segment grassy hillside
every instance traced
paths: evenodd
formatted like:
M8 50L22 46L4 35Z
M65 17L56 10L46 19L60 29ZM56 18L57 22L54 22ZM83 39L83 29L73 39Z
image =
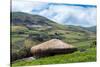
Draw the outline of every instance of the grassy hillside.
M45 64L43 65L50 64L57 64L70 63L84 62L92 62L96 61L96 49L94 48L90 48L85 51L83 52L78 51L74 53L70 54L56 55L51 57L47 57L35 60L30 60L32 61L27 60L23 61L24 60L18 60L13 64L12 65L13 67L18 66L26 66L37 65L41 65Z
M68 63L73 62L86 61L84 60L89 61L94 61L96 60L95 56L96 54L95 55L96 51L96 48L92 48L90 49L91 44L95 41L96 41L96 34L92 31L90 31L85 28L78 26L67 25L65 26L66 25L57 24L57 23L50 20L46 18L41 16L28 14L26 13L18 12L14 12L13 14L12 12L11 24L12 22L11 27L11 40L12 38L11 45L11 50L12 48L11 55L12 57L11 62L16 62L12 65L16 66L17 65L23 65L25 64L32 65L33 62L34 65L39 63L39 64L43 64L47 62L47 64L53 63ZM55 38L59 39L67 43L71 44L76 47L80 50L85 49L85 50L87 49L91 50L88 52L87 50L86 55L87 56L84 56L85 52L79 52L79 51L72 54L68 54L68 56L66 54L64 55L60 55L46 58L42 58L34 61L27 61L23 62L23 61L18 62L15 60L17 60L28 57L32 56L30 52L30 48L35 45L39 44L52 39L56 39ZM84 59L82 58L76 59L76 57L74 57L74 55L77 56L77 53L80 54L80 57L85 57ZM55 58L53 62L50 61L50 62L47 60L52 59L54 58L52 57L57 57L60 59ZM69 61L64 62L64 59L66 58L70 57L69 56L71 56L71 58L69 58ZM70 61L70 60L73 57L74 60ZM85 60L88 58L92 58L94 59L91 59ZM63 61L62 59L62 61L60 61L62 57ZM25 62L30 62L29 64ZM63 56L65 56L65 58L63 58ZM42 59L44 60L46 61L42 61ZM93 53L93 57L92 56ZM82 60L79 60L80 59Z
M89 31L95 32L96 34L96 26L94 26L85 28L86 29Z

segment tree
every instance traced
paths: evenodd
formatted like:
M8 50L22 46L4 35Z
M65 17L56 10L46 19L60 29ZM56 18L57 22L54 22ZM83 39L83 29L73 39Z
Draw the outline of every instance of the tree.
M90 46L91 47L96 47L96 43L97 45L96 41L93 41Z

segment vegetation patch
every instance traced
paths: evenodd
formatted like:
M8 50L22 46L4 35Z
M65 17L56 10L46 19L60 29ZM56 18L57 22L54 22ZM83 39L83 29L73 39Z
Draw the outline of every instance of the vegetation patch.
M16 66L22 66L26 65L24 66L38 65L52 64L57 64L70 63L83 62L92 62L96 61L96 48L91 48L87 49L87 51L83 52L78 51L74 53L70 54L66 54L53 56L49 57L42 58L35 60L31 61L27 61L26 59L26 61L18 60L13 64L12 65L13 67Z

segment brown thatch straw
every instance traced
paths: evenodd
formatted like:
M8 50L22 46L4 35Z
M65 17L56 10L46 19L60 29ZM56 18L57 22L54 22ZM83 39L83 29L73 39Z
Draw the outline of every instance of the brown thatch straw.
M73 49L75 47L73 46L68 44L63 42L64 41L62 41L58 39L53 39L45 42L32 47L31 50L32 54L34 54L48 50L53 50L58 49L56 50L60 49L58 50L65 49Z

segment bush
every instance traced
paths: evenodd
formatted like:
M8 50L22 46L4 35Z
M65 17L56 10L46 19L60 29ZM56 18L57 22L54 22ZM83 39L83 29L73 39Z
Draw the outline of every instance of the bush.
M90 46L91 47L96 47L96 41L93 41Z
M44 33L39 33L35 34L31 34L29 35L29 39L36 40L42 42L49 39L49 38L48 34Z
M31 57L32 55L30 51L30 48L28 48L24 47L24 48L20 50L17 52L18 51L11 53L11 62L12 62L16 60L28 57Z

